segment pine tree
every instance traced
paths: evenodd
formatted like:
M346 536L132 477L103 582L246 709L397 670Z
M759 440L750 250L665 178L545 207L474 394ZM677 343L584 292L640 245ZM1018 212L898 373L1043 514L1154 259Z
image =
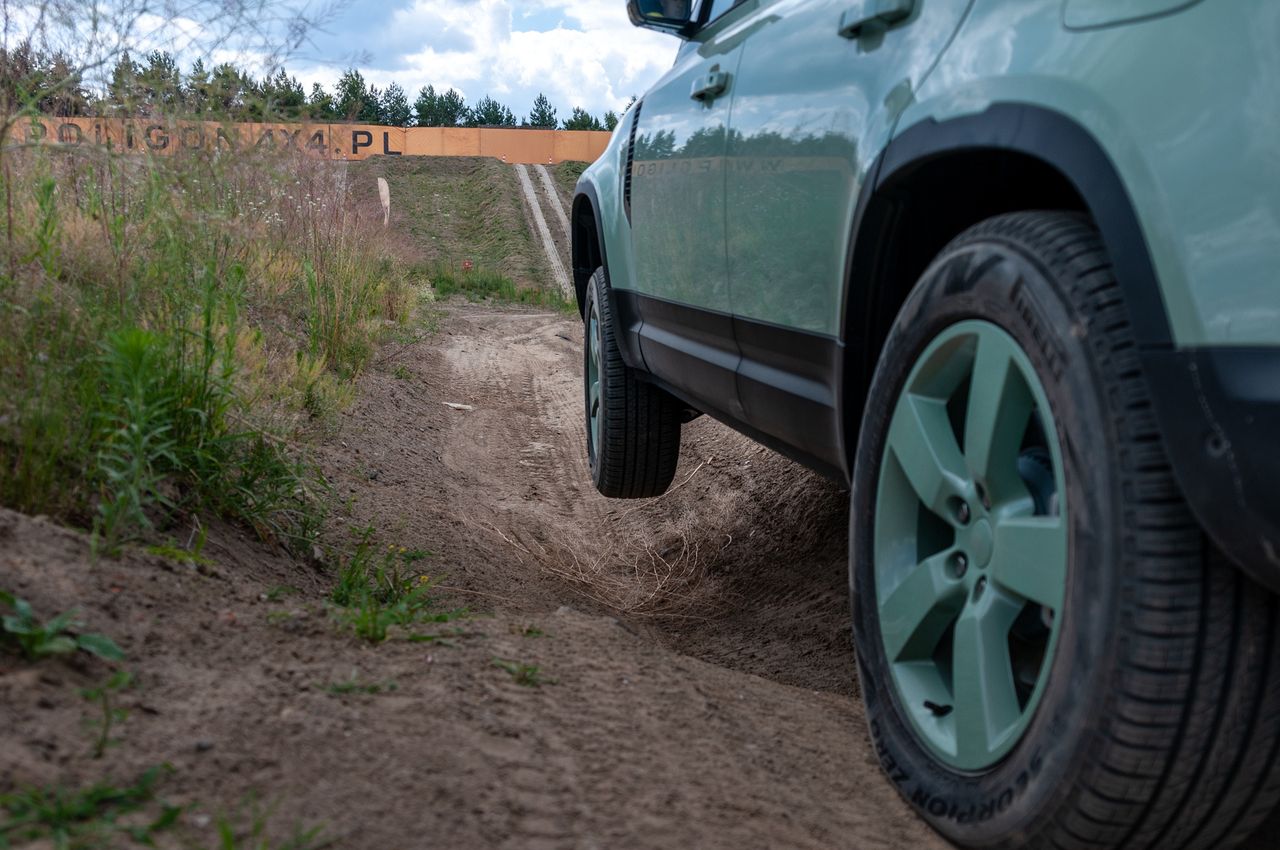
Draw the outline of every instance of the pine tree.
M393 81L382 95L381 104L382 121L387 125L399 127L406 127L410 125L412 117L411 109L404 89Z
M386 124L382 111L382 93L377 87L369 86L362 100L362 107L358 115L358 120L363 123L372 124Z
M307 115L314 121L330 121L336 118L336 110L333 97L327 92L322 84L314 83L307 102Z
M466 121L469 111L461 94L453 88L439 96L437 104L438 117L440 122L438 126L447 126L451 127L462 126Z
M275 75L264 80L262 86L262 95L264 103L264 114L269 117L278 118L285 121L295 121L301 118L306 106L306 95L301 83L295 78L288 75L284 69L279 69Z
M167 52L158 50L148 53L146 66L138 73L137 78L141 100L140 109L149 116L172 115L180 111L181 101L181 76L173 55Z
M611 132L616 129L619 122L619 116L614 111L610 110L605 113L603 121L604 129Z
M245 78L231 63L222 63L214 68L209 85L209 107L219 119L225 120L240 117L244 110L244 90Z
M338 120L353 121L363 121L367 111L366 103L369 98L369 90L362 75L355 68L348 68L341 76L338 82L334 100L335 116ZM375 100L374 108L376 111L377 105Z
M601 130L602 126L598 120L580 107L574 107L571 117L564 122L563 129L568 130Z
M485 95L470 111L465 125L475 127L516 127L516 119L511 110L491 97Z
M526 122L528 126L538 128L555 129L558 125L556 111L545 94L539 93L533 103L533 107Z
M108 99L118 114L129 116L135 115L142 99L141 91L138 79L141 73L141 67L132 59L126 50L114 66L108 88Z

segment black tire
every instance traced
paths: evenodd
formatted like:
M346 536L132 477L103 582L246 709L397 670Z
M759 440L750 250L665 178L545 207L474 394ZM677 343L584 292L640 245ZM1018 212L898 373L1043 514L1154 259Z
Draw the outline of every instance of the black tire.
M611 498L643 498L661 495L671 484L678 462L682 407L673 397L653 384L642 381L623 360L616 338L608 289L602 268L595 271L587 287L585 310L584 393L588 455L593 482L599 492ZM592 404L590 385L592 315L599 316L595 324L599 349L599 402L600 430L599 445L595 445L591 420Z
M1097 231L1085 217L1057 212L1028 212L995 217L967 231L944 250L921 278L897 317L877 369L866 407L854 473L851 514L851 583L859 674L876 752L885 771L908 802L942 835L965 848L1222 848L1237 845L1259 827L1280 799L1280 690L1277 600L1211 550L1174 482L1140 364L1127 310ZM997 323L1019 343L1038 373L1056 420L1066 475L1069 535L1066 599L1057 650L1043 695L1020 742L992 768L970 774L952 770L929 753L906 721L890 678L878 621L872 548L878 477L890 414L915 359L941 330L966 318Z

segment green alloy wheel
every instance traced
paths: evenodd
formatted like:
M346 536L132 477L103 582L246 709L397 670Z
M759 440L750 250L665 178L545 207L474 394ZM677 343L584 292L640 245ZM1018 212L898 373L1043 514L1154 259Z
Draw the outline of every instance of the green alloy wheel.
M966 771L988 767L1008 751L1026 729L1050 672L1065 592L1068 542L1061 494L1065 488L1054 419L1035 371L1013 337L989 321L963 321L942 331L919 358L894 409L880 473L875 526L875 568L879 627L896 693L917 733L943 762Z
M886 339L865 404L851 487L850 574L859 676L874 748L885 773L920 816L953 843L968 848L1203 850L1232 846L1258 829L1280 796L1280 604L1215 551L1193 519L1170 468L1122 293L1096 229L1084 216L1056 211L1002 215L974 226L941 251L907 296Z

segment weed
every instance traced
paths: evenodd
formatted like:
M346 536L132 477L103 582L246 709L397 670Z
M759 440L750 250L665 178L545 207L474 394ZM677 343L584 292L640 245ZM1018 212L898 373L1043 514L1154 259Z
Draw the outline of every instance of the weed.
M424 623L444 623L469 615L466 610L439 611L432 596L430 577L415 574L412 566L430 556L429 551L392 546L378 547L373 540L374 529L367 527L357 532L357 545L349 559L340 567L337 583L330 597L338 611L338 617L353 629L357 636L374 643L386 641L391 628L405 628ZM412 638L424 639L433 636L411 635Z
M116 643L104 635L78 632L82 624L75 620L76 612L72 609L42 624L37 618L29 602L6 591L0 591L0 603L13 609L13 613L0 618L0 635L16 645L27 659L32 660L84 651L108 661L121 661L125 654Z
M155 800L154 787L163 774L172 771L167 764L149 769L131 787L119 788L102 782L83 790L72 791L62 788L31 788L0 796L0 808L7 812L8 820L0 825L0 847L9 847L11 842L23 843L46 839L58 850L114 845L115 837L126 837L141 844L152 845L154 836L174 825L183 809ZM148 822L137 823L133 816L154 802L159 802L160 813ZM128 825L118 822L124 816L130 816Z
M480 268L462 270L443 264L438 264L433 267L420 271L430 282L440 297L461 294L473 302L488 299L499 302L532 305L552 308L561 312L576 312L576 306L555 289L519 287L509 278L497 272Z
M514 661L510 661L494 657L492 661L493 666L503 670L510 674L514 682L518 685L526 687L538 687L544 684L556 684L557 680L545 676L538 666Z
M536 638L546 636L546 633L541 629L533 625L529 625L522 627L512 625L510 629L512 633L520 635L524 637Z
M384 692L388 693L396 691L399 685L394 681L364 683L359 681L354 670L351 676L347 681L329 684L326 688L329 693L337 695L347 695L351 694L364 695L375 695Z
M412 372L407 367L402 364L397 364L393 370L393 374L396 379L408 381L412 378Z
M79 692L84 699L99 706L101 711L100 717L90 719L87 725L94 731L93 758L98 759L103 757L107 748L120 743L120 739L111 737L113 727L127 719L128 711L115 705L114 697L132 685L134 676L127 671L122 670L114 672L99 688L83 689Z
M248 824L237 827L237 822L243 821L246 817L239 811L233 814L224 813L219 815L215 822L218 840L217 850L316 850L329 846L331 842L322 838L322 826L304 830L300 825L294 828L290 837L282 842L273 842L267 833L270 822L277 806L262 808L257 801L250 799L249 804Z
M287 597L295 595L301 592L298 588L288 585L276 585L269 589L265 594L265 600L269 602L278 602Z
M172 542L147 546L144 551L174 563L192 566L211 566L214 561L203 556L200 552L186 549Z
M188 514L210 512L243 523L265 538L308 552L320 521L323 487L304 453L315 422L325 425L352 398L351 381L383 336L409 322L420 289L394 261L379 222L365 219L333 177L332 165L283 155L218 158L194 152L126 162L111 151L5 150L4 184L12 225L0 233L0 267L8 270L0 290L0 504L29 514L46 514L95 532L96 549L110 556L132 541L150 542Z

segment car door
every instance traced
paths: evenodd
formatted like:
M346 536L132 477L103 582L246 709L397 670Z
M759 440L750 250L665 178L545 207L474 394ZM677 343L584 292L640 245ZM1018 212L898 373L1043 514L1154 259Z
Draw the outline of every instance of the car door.
M729 0L717 0L702 11L703 24L680 49L674 67L645 95L636 115L630 208L638 311L641 317L640 346L647 370L714 416L740 418L735 379L739 356L733 337L725 242L724 159L734 78L741 53L741 40L724 37L737 13Z
M733 113L726 155L726 240L735 338L740 348L738 391L748 425L788 446L792 454L821 467L841 466L841 426L836 396L841 356L845 264L858 194L874 159L889 138L898 115L962 21L969 3L946 0L759 0L738 25L752 29L734 83Z

